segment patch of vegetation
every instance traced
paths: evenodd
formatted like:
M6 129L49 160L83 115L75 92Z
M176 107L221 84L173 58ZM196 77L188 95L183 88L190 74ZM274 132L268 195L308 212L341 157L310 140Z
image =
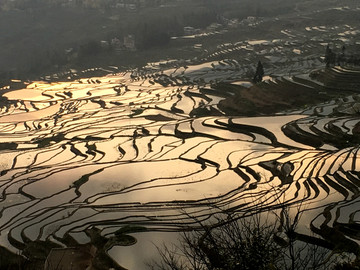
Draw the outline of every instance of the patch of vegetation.
M251 116L269 114L273 114L281 111L299 109L313 105L353 93L358 91L360 83L357 73L345 70L340 72L329 68L315 72L313 72L309 75L314 81L302 79L298 77L294 77L290 79L282 78L278 78L274 81L261 82L248 88L236 85L221 83L215 86L217 90L230 91L236 94L223 100L218 105L220 109L230 115L244 115ZM324 86L314 82L319 81L324 82Z
M23 267L25 264L26 259L18 254L15 254L11 252L5 248L4 247L0 247L0 269L9 270L14 270L23 269Z
M126 246L135 244L137 240L132 236L128 235L128 233L143 232L147 230L145 227L138 226L134 226L128 225L130 226L125 226L116 231L113 236L108 238L102 235L100 230L95 228L90 229L86 231L91 239L91 243L97 248L97 252L95 256L94 262L95 269L102 270L102 269L106 270L112 267L115 269L124 269L117 264L109 257L107 253L113 246L117 245Z
M128 116L131 118L135 116L139 115L145 110L141 108L137 108L137 109L132 110L132 113Z
M65 139L65 135L61 132L57 134L52 136L53 137L47 137L40 139L34 140L34 143L38 144L38 148L43 148L48 146L52 144L52 142L60 142L64 140Z
M38 261L40 262L44 262L52 248L59 248L59 245L56 244L48 240L46 241L35 240L37 241L30 241L26 243L25 242L25 247L22 251L22 254L32 262Z
M19 254L15 254L6 249L7 248L0 247L0 269L5 270L36 270L43 269L45 261L52 248L58 248L59 246L53 242L47 241L41 241L37 240L35 241L29 241L24 244Z
M0 150L13 150L17 148L18 144L14 142L10 143L0 143Z
M79 179L74 182L73 183L73 187L75 187L77 193L79 193L79 191L78 191L81 186L87 182L88 182L88 181L91 176L103 171L105 169L100 169L98 170L97 170L89 174L86 174L84 175Z
M269 222L267 218L262 220L260 213L247 217L239 217L235 214L229 214L224 217L219 217L216 223L209 224L196 220L200 227L198 231L184 232L179 245L157 247L162 261L155 261L149 264L151 269L164 270L185 270L189 269L198 270L225 269L230 270L303 270L308 269L321 270L359 269L360 265L358 259L351 260L349 254L320 239L295 232L301 215L300 211L292 218L285 206L274 222ZM331 249L337 250L337 255Z
M126 226L125 226L116 231L115 230L115 235L118 236L124 234L132 233L143 232L147 231L147 228L142 226L128 225Z

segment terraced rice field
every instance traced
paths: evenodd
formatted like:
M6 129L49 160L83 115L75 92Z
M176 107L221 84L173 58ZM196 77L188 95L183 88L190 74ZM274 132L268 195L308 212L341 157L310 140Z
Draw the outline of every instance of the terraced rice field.
M1 108L0 127L0 189L0 244L15 252L30 241L48 240L60 245L67 245L69 235L81 244L91 242L88 230L95 227L107 238L126 225L141 225L149 231L133 235L143 244L150 246L154 238L170 240L168 233L199 226L193 219L207 220L224 211L236 211L241 216L248 216L256 212L275 210L287 205L294 207L301 204L304 212L300 230L307 235L312 232L332 244L331 234L334 229L358 248L358 228L360 220L360 153L358 143L359 115L350 109L357 107L358 94L301 110L268 116L250 117L227 115L216 105L234 93L212 88L210 82L200 78L209 78L233 81L240 80L232 62L183 67L156 73L128 72L75 81L53 83L35 82L22 89L3 93L8 100ZM132 247L124 247L114 244L106 251L121 265L132 268L134 261L141 261L143 254ZM211 111L213 116L200 117L190 116L199 106ZM333 69L341 75L358 77L360 72L343 69ZM300 84L295 79L286 81L291 87ZM303 80L303 84L316 84L308 78Z

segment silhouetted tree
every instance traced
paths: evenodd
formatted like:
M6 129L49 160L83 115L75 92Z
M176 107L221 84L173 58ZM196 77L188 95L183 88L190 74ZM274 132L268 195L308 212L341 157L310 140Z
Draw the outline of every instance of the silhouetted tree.
M263 78L264 74L264 69L262 64L261 61L259 61L257 66L255 74L253 80L256 83L261 82Z
M330 55L332 51L329 46L329 44L328 44L325 51L325 62L327 67L331 66L330 65L329 58L330 60Z
M329 43L326 48L325 55L325 59L326 67L330 67L331 65L335 65L337 56L336 53L333 52L331 48L330 50Z
M230 214L217 218L218 223L212 225L196 219L194 220L201 226L201 230L194 230L182 234L178 245L158 247L160 260L149 263L150 270L212 270L216 269L227 270L295 270L305 269L322 270L339 270L358 269L359 263L356 259L352 261L346 253L339 252L340 256L336 255L330 248L322 245L324 241L315 237L299 233L297 229L302 213L299 206L295 216L290 213L289 208L284 206L273 223L269 222L270 215L262 215L256 212L253 216L240 218L235 214ZM354 268L344 268L349 266Z
M345 45L343 45L341 51L340 56L339 54L337 58L338 64L338 65L342 65L345 61L346 60L345 57L345 49L346 51Z

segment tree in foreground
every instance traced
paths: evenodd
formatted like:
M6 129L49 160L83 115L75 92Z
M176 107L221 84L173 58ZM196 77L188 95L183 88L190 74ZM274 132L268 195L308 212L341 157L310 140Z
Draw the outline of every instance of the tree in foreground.
M272 239L272 233L275 228L260 221L257 217L253 217L246 219L241 219L235 222L224 220L220 220L221 226L217 227L213 227L201 224L203 230L183 233L181 239L180 246L165 247L158 248L162 261L151 264L151 269L172 270L206 270L210 269L243 270L277 269L272 266L278 259L278 247Z
M211 226L198 221L202 230L183 233L179 245L158 247L161 260L149 264L150 269L165 270L269 270L296 270L315 269L329 270L360 269L350 263L349 254L343 254L343 258L332 251L321 246L302 242L297 240L295 230L299 220L298 213L294 218L290 217L289 211L283 209L274 222L270 223L267 218L263 221L258 214L245 218L226 217L218 219L215 225Z

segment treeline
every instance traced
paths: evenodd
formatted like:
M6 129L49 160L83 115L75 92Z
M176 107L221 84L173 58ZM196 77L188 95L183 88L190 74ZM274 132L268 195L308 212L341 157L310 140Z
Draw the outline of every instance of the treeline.
M353 52L347 52L345 45L343 45L340 51L336 51L336 49L331 49L329 45L327 45L324 58L326 66L329 67L337 65L341 66L344 65L350 65L359 66L360 64L360 55Z

